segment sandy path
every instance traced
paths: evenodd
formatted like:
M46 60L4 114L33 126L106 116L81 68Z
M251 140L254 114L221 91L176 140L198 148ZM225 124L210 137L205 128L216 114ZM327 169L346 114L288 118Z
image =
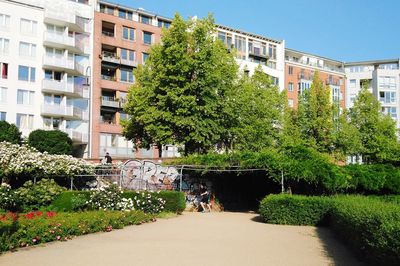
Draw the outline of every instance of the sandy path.
M34 247L0 255L0 265L10 265L14 266L23 265L35 266L58 265L167 265L291 265L361 265L348 251L345 247L335 240L328 229L318 229L314 227L303 227L270 225L257 222L256 215L243 213L185 213L177 218L161 220L154 223L128 227L122 230L117 230L110 233L101 233L79 237L67 242L50 243L43 247Z

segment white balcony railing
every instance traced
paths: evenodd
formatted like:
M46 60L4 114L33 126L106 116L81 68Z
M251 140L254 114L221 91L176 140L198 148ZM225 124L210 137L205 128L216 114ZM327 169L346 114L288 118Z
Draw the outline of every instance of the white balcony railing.
M42 90L45 92L54 92L80 98L88 98L88 89L81 85L70 82L64 80L60 80L62 81L44 79L43 81L42 79Z
M69 26L71 30L76 31L85 32L90 32L89 25L85 19L78 16L69 12L65 12L65 10L57 10L59 11L47 9L45 11L45 22L50 22L52 23L57 22L57 23L61 22L64 24Z
M62 69L66 71L71 71L76 75L84 75L84 70L85 72L84 66L79 63L74 61L74 60L62 55L44 55L43 60L43 65L57 68Z
M113 97L102 96L101 99L101 105L104 106L118 108L120 107L120 102L118 101Z
M86 133L82 133L82 132L71 129L64 129L66 130L62 130L67 133L70 138L71 138L73 142L80 143L87 143L88 141L88 134Z
M41 113L44 115L48 115L56 117L61 117L75 119L81 120L86 116L82 114L85 113L80 109L76 107L68 105L45 104L44 104L41 107Z
M75 39L65 34L63 34L52 32L46 32L48 31L44 32L44 41L49 42L61 44L67 46L75 46Z

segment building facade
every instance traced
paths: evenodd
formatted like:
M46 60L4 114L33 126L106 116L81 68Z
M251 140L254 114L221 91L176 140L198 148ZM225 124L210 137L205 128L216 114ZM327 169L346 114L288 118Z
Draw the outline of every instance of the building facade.
M93 8L92 1L84 0L69 1L33 0L7 1L1 0L0 19L0 79L1 95L0 104L1 120L5 120L18 126L24 137L28 136L31 131L37 129L58 129L67 133L74 142L74 152L76 156L88 156L89 116L89 91L85 84L91 68Z
M285 49L285 87L287 90L288 104L290 107L297 108L299 97L304 91L309 89L311 86L313 78L315 72L318 71L319 77L331 90L331 97L332 103L338 103L340 108L344 109L346 106L346 92L345 88L346 84L346 80L344 66L343 62L338 61L298 51L290 49Z
M368 82L370 92L380 101L383 114L389 114L396 122L398 128L400 128L400 120L398 112L400 109L400 59L392 59L390 60L381 60L357 62L346 63L345 68L347 79L347 89L348 93L347 100L347 108L352 108L355 100L362 87L364 82Z

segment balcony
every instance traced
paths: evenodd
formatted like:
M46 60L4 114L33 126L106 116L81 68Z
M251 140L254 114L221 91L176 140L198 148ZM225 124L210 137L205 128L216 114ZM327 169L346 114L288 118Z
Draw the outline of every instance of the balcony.
M120 63L120 60L116 53L108 52L106 51L102 51L102 60L108 62L118 64Z
M46 116L59 117L78 120L84 120L85 116L88 116L82 110L76 107L67 105L59 105L43 104L41 107L41 114Z
M44 55L43 60L43 67L47 69L50 69L58 71L67 72L73 75L84 75L84 66L77 62L76 61L75 63L73 59L70 59L65 56L59 56L53 55L55 56Z
M89 24L88 24L86 19L80 17L65 11L66 10L60 10L58 11L46 9L45 12L44 22L47 23L60 26L68 26L69 30L82 33L89 32L90 32Z
M298 75L298 79L301 80L301 79L304 80L313 80L313 75L309 73L299 73Z
M101 105L103 106L116 108L120 108L120 102L115 99L114 97L106 96L102 96L101 99Z
M89 98L88 92L87 88L81 85L73 83L74 82L69 82L62 80L61 81L44 79L43 81L42 79L42 91L48 93L62 94L65 95L72 97L81 98Z
M327 79L326 81L326 85L330 85L339 86L341 85L340 79Z
M82 132L71 129L65 129L64 132L68 134L68 135L72 140L74 143L85 144L83 143L88 143L88 134L86 133L82 133Z
M260 48L251 47L250 49L250 46L248 52L250 57L251 56L260 58L268 60L266 59L270 58L266 54L262 53L262 49Z
M119 62L123 65L134 67L137 67L138 66L138 62L137 61L133 61L128 59L121 59L121 62Z

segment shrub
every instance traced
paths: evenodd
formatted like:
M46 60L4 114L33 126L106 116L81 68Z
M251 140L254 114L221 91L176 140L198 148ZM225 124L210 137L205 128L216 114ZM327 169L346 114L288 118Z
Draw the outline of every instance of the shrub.
M186 206L186 202L184 193L183 192L173 191L160 191L158 192L147 192L146 195L149 194L156 194L158 198L160 198L164 200L165 204L163 210L164 211L171 212L180 213L184 210ZM136 192L131 191L127 192L124 192L123 196L129 198L134 199L136 196L138 200L142 198L142 196L141 192Z
M56 198L51 204L48 209L54 210L60 212L69 212L74 211L85 210L88 206L87 202L90 198L90 191L64 191L58 196Z
M20 215L17 219L11 214L0 216L0 252L22 247L29 246L52 241L64 241L76 236L102 231L110 231L114 229L122 228L127 225L139 224L154 220L154 216L150 214L146 214L140 211L131 211L127 212L113 211L89 211L76 213L32 212L24 215Z
M28 145L36 149L41 152L47 152L51 154L66 155L71 155L73 150L72 141L68 134L64 132L57 130L43 130L40 129L32 131L29 135L28 140Z
M281 194L282 195L272 195L268 196L261 201L259 211L261 216L265 222L277 224L304 225L317 225L326 223L328 214L331 207L331 203L328 198L321 197L294 196Z
M34 185L32 181L27 181L24 185L15 191L16 194L20 203L23 207L23 209L31 210L32 209L37 209L43 206L47 206L54 201L57 196L65 189L56 184L53 180L46 179L42 179L35 183Z
M107 187L103 187L91 193L88 203L89 208L96 210L98 209L103 210L134 210L135 206L133 200L122 197L122 192L117 185L113 184L113 185Z
M359 253L359 255L373 265L398 265L400 261L400 205L388 203L380 200L359 196L348 196L346 197L339 197L335 199L331 215L331 225L336 233L355 250Z
M4 183L3 182L0 186L0 210L2 209L6 211L16 211L18 207L18 203L17 198L15 193L8 184Z
M21 142L21 133L16 125L12 124L7 123L9 122L4 121L0 121L0 142L4 142L3 141L15 144L20 144Z

